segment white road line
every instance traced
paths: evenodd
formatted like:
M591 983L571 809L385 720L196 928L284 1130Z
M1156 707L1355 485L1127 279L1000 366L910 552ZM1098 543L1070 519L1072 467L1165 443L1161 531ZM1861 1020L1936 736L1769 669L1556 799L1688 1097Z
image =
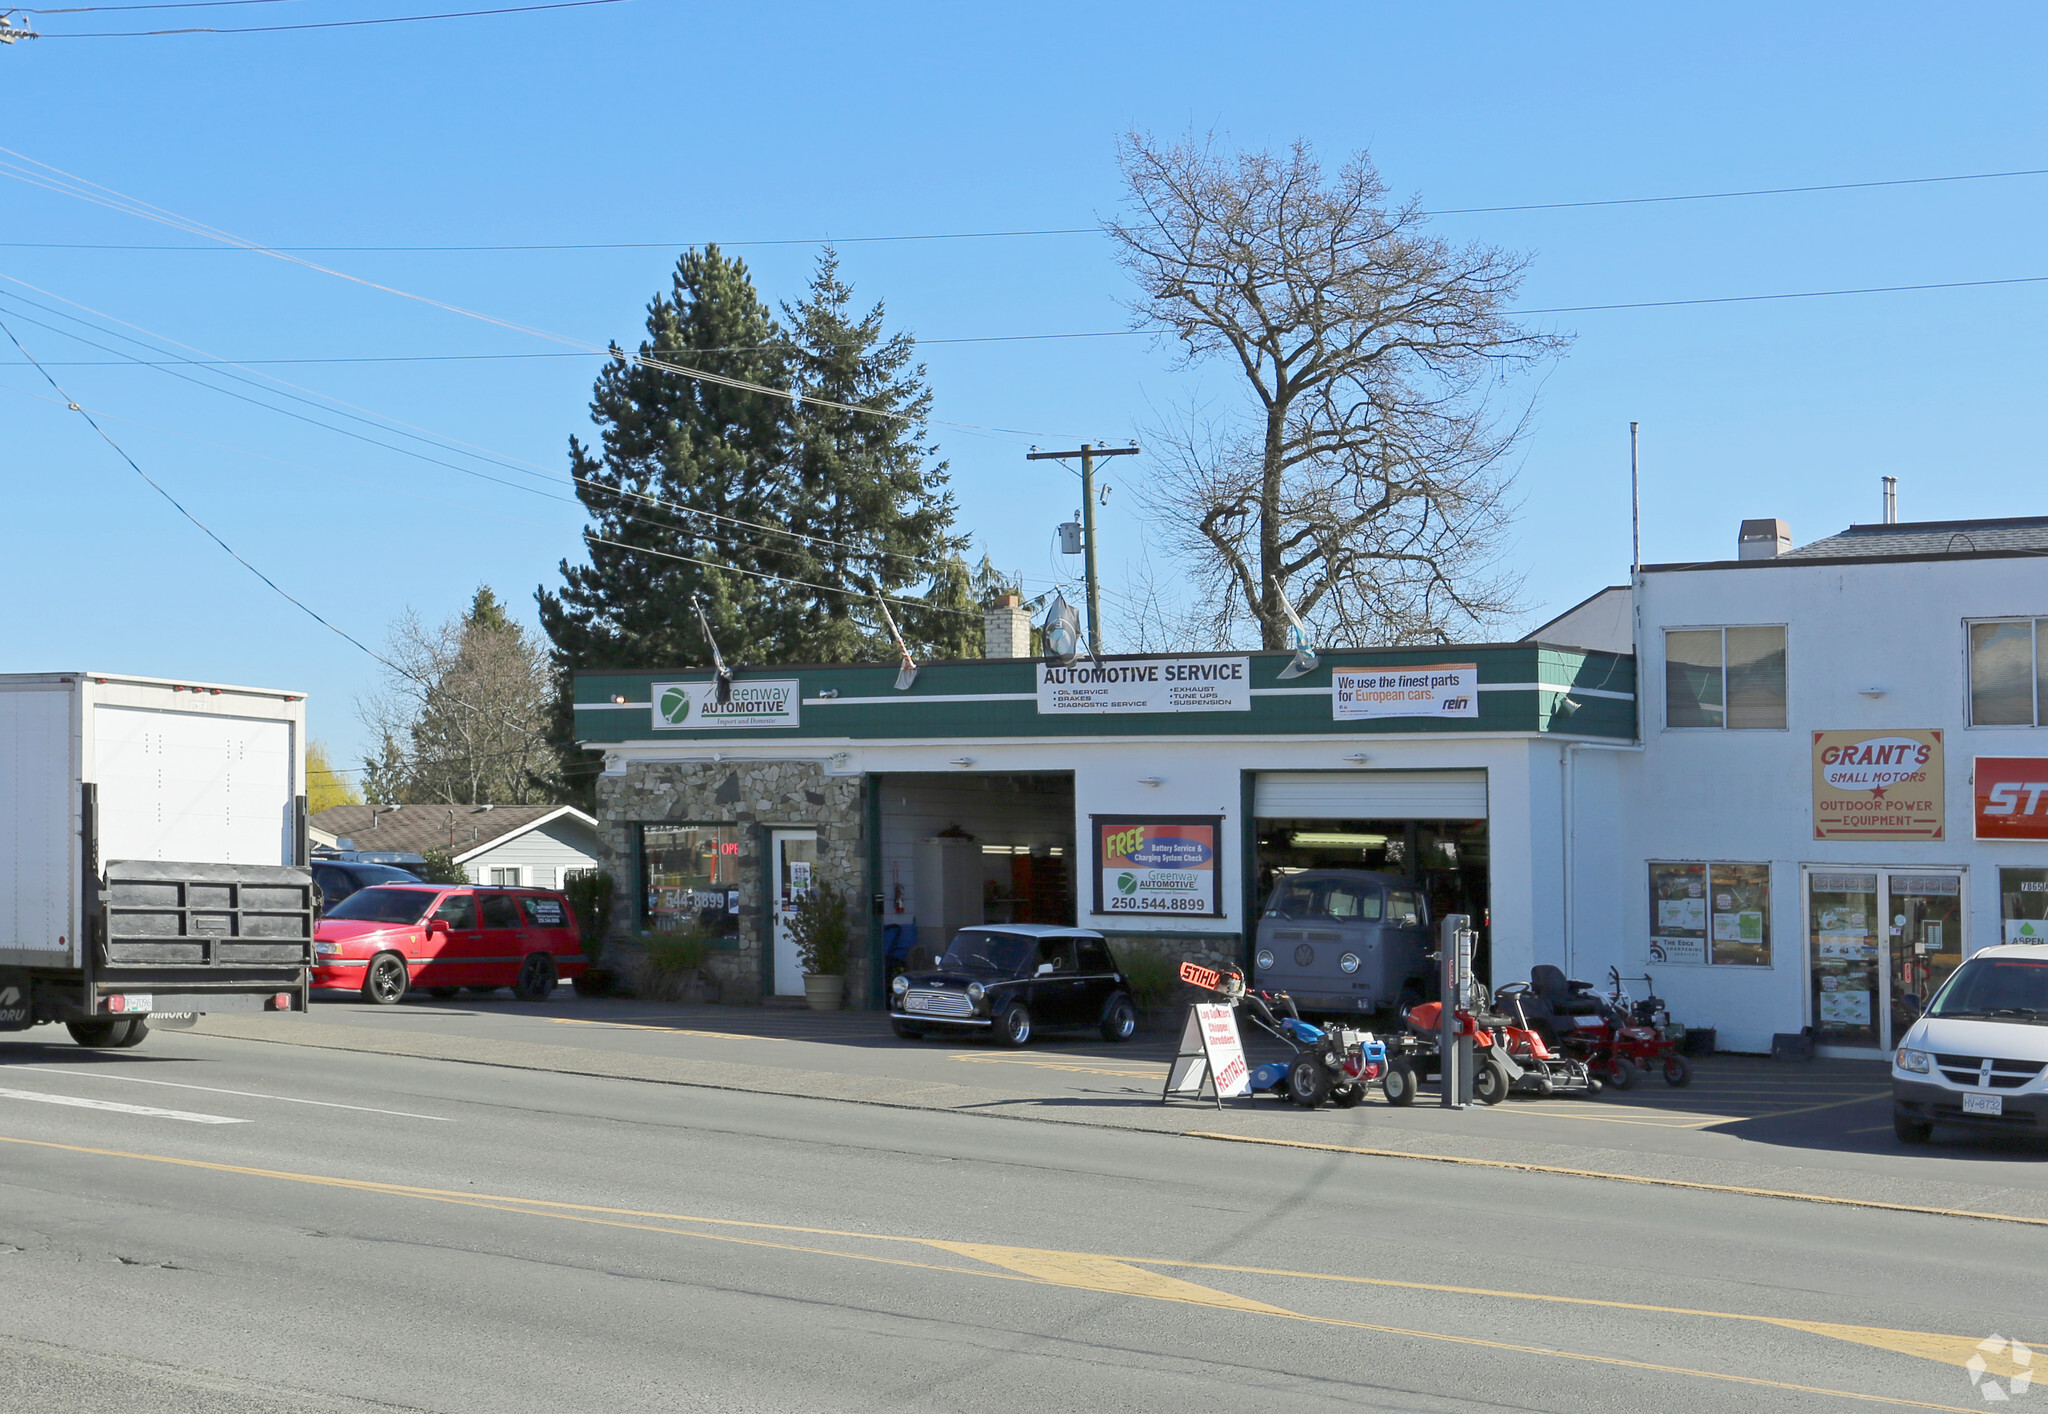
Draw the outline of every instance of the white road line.
M15 1071L30 1071L94 1079L109 1079L275 1101L443 1122L457 1122L451 1117L428 1115L293 1097L287 1097L124 1075L107 1071L83 1071L26 1065L0 1065L0 1073Z
M128 1114L206 1124L235 1124L251 1122L243 1119L193 1112L165 1109L6 1088L0 1088L1 1097Z

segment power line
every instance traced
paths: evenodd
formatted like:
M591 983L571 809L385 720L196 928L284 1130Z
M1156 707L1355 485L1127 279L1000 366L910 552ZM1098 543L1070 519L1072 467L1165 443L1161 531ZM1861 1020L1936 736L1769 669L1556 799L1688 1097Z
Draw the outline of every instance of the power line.
M1053 237L1102 234L1099 226L856 236L830 236L713 241L691 240L493 244L386 245L282 245L271 248L279 252L305 254L366 253L532 253L695 248L713 244L726 248L827 245ZM2010 179L2048 175L2044 168L1681 194L1423 210L1424 217L1580 209L1696 202ZM219 252L239 246L45 242L0 242L0 248L178 252ZM265 3L269 0L206 0L210 3Z
M84 13L102 13L173 9L208 8L257 4L284 3L286 0L160 0L156 3L81 6L62 8L24 7L21 12L40 15L54 15Z
M1708 297L1515 310L1509 312L1516 316L1587 312L1595 312L1812 299L1846 296L1947 290L2022 285L2048 282L2048 275L1973 280Z
M489 9L373 18L345 21L312 22L266 26L205 27L136 31L79 31L41 34L43 38L155 37L192 34L242 34L335 29L426 21L516 14L621 3L626 0L552 0L548 3Z

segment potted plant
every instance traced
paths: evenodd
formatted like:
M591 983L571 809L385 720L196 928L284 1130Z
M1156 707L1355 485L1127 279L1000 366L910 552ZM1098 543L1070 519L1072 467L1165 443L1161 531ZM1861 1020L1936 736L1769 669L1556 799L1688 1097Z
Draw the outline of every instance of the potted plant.
M807 1005L813 1011L836 1011L842 1006L844 995L844 976L850 948L851 923L844 893L829 884L817 883L798 902L790 919L790 932L804 971Z
M569 870L562 884L576 923L586 964L584 972L575 979L575 991L582 996L602 996L611 994L617 980L615 971L601 964L600 959L614 904L614 879L608 872L598 869Z

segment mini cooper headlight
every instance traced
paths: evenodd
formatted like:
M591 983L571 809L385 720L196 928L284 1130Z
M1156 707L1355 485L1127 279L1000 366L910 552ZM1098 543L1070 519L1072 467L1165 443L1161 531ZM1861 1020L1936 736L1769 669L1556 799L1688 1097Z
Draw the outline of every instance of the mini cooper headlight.
M1256 955L1255 960L1256 966L1262 970L1273 968L1275 960L1275 954L1269 949L1260 949Z
M898 974L891 983L892 992L899 997L906 993L910 985L906 975Z
M1895 1063L1899 1069L1916 1073L1928 1073L1931 1068L1931 1056L1927 1052L1901 1047L1896 1052Z
M971 1003L979 1006L985 995L985 988L978 982L970 982L966 989L966 994Z
M1360 965L1360 960L1355 953L1346 952L1339 959L1339 966L1341 971L1347 974L1355 973Z

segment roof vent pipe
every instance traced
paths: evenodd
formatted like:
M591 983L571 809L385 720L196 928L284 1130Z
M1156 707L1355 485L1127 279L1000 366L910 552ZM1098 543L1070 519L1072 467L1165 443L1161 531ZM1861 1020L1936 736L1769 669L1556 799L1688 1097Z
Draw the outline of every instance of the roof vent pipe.
M1898 520L1897 491L1897 476L1886 475L1881 478L1883 485L1883 524L1896 524Z

